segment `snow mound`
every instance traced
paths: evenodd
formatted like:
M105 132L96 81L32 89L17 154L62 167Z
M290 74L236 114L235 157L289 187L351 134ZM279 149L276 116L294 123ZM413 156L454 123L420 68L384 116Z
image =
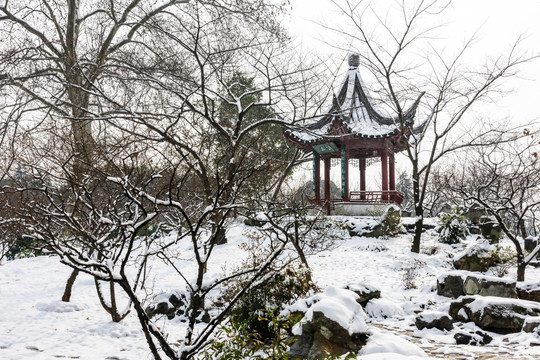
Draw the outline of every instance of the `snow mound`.
M371 334L366 345L360 350L359 355L361 355L360 359L393 359L406 359L427 358L428 356L421 348L400 337L389 332L374 329Z
M69 302L57 301L47 302L49 303L40 302L35 305L35 308L40 311L47 312L64 313L71 312L80 311L85 309L85 307L80 305Z
M333 286L329 286L324 293L317 294L310 298L298 302L287 309L289 311L301 311L306 313L301 323L305 323L313 320L314 313L318 312L322 313L325 317L336 322L342 327L347 330L350 335L358 333L364 333L368 330L365 321L366 315L361 306L357 303L358 295L350 290L342 289ZM301 325L294 330L295 335L301 335Z
M385 299L373 299L369 301L365 308L365 312L369 317L376 318L402 318L404 315L404 311L400 305L392 301Z

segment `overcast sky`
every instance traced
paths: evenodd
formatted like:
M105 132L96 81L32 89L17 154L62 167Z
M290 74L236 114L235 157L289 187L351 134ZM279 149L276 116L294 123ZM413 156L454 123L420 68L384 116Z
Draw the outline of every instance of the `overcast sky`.
M438 21L446 24L437 37L438 45L445 47L459 47L469 37L476 33L476 40L467 61L474 65L481 65L487 56L496 56L505 52L522 35L521 51L531 54L540 54L540 0L455 0ZM339 80L344 75L347 68L346 59L348 54L347 50L337 50L327 44L339 41L318 23L339 24L345 20L337 11L331 0L289 0L293 9L287 24L292 35L298 38L303 52L317 52L323 54L331 54L341 61L334 66L340 67ZM493 103L480 104L475 115L488 118L506 119L513 124L526 124L535 119L540 119L540 59L520 67L520 78L514 78L505 82L505 88L513 91ZM396 0L371 0L380 9L390 6ZM406 161L397 160L397 170L403 170L407 166ZM377 166L373 177L377 183L381 174ZM332 175L335 182L337 175Z
M443 16L436 19L446 24L440 32L440 42L445 46L461 46L465 39L476 33L476 41L470 55L471 63L481 64L487 54L492 56L505 52L521 34L525 37L521 45L521 50L540 54L540 0L454 0ZM294 36L298 38L304 51L315 51L324 54L334 53L336 57L346 59L348 51L337 51L326 43L336 41L334 36L317 23L325 22L330 25L344 21L330 0L289 0L293 9L287 25ZM507 88L514 92L506 96L495 104L490 104L486 110L491 115L495 112L498 116L521 122L540 117L540 61L537 60L522 67L520 73L521 78L507 82ZM376 0L372 2L381 8L392 5L395 0ZM343 61L341 73L346 72L346 65Z

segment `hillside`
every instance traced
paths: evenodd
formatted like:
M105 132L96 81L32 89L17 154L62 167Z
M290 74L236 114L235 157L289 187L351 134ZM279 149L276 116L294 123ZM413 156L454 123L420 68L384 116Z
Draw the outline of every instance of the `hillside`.
M397 359L397 355L383 354L393 349L387 331L417 345L432 357L441 358L472 359L504 358L532 359L540 356L540 336L531 334L521 333L503 335L488 333L494 340L487 346L456 345L453 334L464 329L479 331L473 323L462 324L447 332L434 329L419 331L414 324L416 313L422 310L436 310L447 312L451 299L436 295L437 277L453 269L451 258L475 238L469 238L462 244L452 246L439 243L433 230L429 230L424 234L421 254L410 254L411 234L402 234L388 239L344 236L336 241L330 250L310 255L308 260L313 272L313 279L322 291L329 286L339 286L360 281L381 289L381 297L369 308L365 308L367 325L373 333L373 341L379 340L379 353L357 358L362 359ZM41 359L64 358L89 359L150 359L151 355L134 313L119 323L113 323L100 305L96 296L93 279L87 275L81 274L76 282L71 303L60 302L64 284L71 270L60 263L57 256L41 256L4 262L0 266L0 359ZM217 274L240 263L247 253L239 245L251 240L246 235L251 228L237 222L227 233L229 243L219 246L208 272ZM172 275L164 272L165 268L161 262L154 262L149 280L157 292L174 290L182 287ZM169 338L181 339L184 325L176 319L169 321L162 317L155 324L169 332ZM540 280L540 270L528 267L526 277L532 282ZM183 258L186 248L178 247L178 264L187 267L190 262L189 257ZM402 359L412 359L411 355L406 346L402 346ZM515 269L511 268L506 277L515 279ZM343 222L344 218L334 218L338 222ZM414 219L404 219L410 223Z

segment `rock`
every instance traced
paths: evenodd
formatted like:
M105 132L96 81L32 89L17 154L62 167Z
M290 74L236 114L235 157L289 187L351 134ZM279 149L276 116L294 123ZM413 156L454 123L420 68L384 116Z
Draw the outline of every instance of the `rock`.
M443 296L453 298L457 298L465 294L463 289L464 279L467 275L463 273L459 272L453 272L443 275L439 276L437 280L437 294Z
M468 315L464 308L468 304L474 301L476 297L467 296L459 299L455 301L451 302L449 309L449 315L454 319L458 321L464 322L468 322L470 320Z
M520 299L531 301L540 302L540 283L519 283L517 286L517 297Z
M352 352L357 352L366 342L368 337L367 333L355 333L351 334L337 322L329 318L322 312L315 311L310 321L302 325L302 335L291 345L289 353L291 358L312 359L324 359L330 356L340 355Z
M510 298L517 298L516 286L516 282L512 280L486 276L474 275L470 275L466 277L463 286L463 290L466 295L471 295L492 296Z
M490 244L489 240L485 239L479 239L474 243L454 258L454 267L459 270L463 270L481 272L487 271L491 267L495 265L495 261L492 256L492 252L498 251L495 245Z
M358 295L358 299L356 301L364 308L371 299L376 299L380 298L381 293L379 289L370 285L366 284L362 282L353 283L347 284L344 288L353 292Z
M436 328L440 330L444 330L448 331L453 329L453 324L451 318L446 314L442 312L434 311L424 311L417 316L415 321L416 327L420 330L426 328L430 329L432 328Z
M524 239L524 246L525 250L529 252L533 251L536 246L538 245L539 241L538 237L536 237L528 236L528 237Z
M454 339L456 340L456 344L461 345L474 345L472 346L481 345L485 345L490 343L494 339L487 334L480 331L476 331L475 333L469 333L459 332L454 335Z
M244 220L244 224L248 226L259 227L260 227L264 226L267 222L267 221L256 219L258 218L247 218Z
M500 239L502 233L502 229L496 220L492 217L486 216L481 216L478 226L483 237L489 239L491 243L498 243Z
M540 334L540 316L532 316L527 318L526 317L522 330L524 332L531 333L535 332L539 334Z
M530 316L538 316L540 313L540 304L533 302L517 299L495 297L469 296L460 299L451 303L449 313L455 319L461 321L472 321L483 330L504 334L511 333L520 332L523 327L526 318Z
M337 288L331 286L322 294L317 294L310 298L301 300L289 307L290 312L303 311L305 315L299 326L292 330L296 338L289 350L290 358L311 359L309 360L324 359L330 356L339 356L350 352L355 353L366 343L368 336L365 321L366 316L358 302L359 295L350 290Z
M398 304L390 300L386 299L371 299L365 307L365 313L371 318L383 319L392 318L398 318L400 319L404 317L404 312L402 307Z

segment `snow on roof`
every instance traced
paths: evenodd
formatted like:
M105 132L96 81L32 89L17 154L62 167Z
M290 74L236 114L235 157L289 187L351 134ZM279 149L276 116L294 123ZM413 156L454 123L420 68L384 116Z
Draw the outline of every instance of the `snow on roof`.
M330 132L335 122L339 119L347 132L361 138L384 138L396 134L399 130L399 121L395 118L385 114L375 106L358 70L358 60L350 56L349 61L349 69L337 93L334 97L333 103L324 114L320 116L310 123L300 126L286 128L285 133L300 142L307 143L319 142L331 136ZM412 123L420 97L404 114L405 121Z

